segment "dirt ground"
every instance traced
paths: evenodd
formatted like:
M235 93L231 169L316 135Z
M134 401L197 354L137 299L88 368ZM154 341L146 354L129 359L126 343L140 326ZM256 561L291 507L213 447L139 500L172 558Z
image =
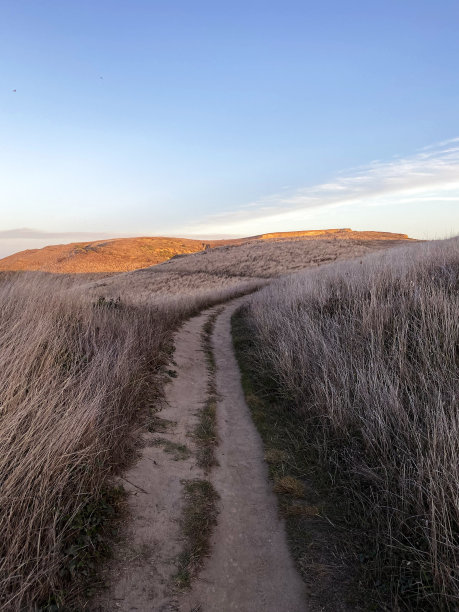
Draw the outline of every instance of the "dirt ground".
M260 438L253 424L243 396L237 363L233 352L230 325L231 315L244 298L229 302L217 317L213 337L214 355L217 367L216 380L218 397L217 420L219 443L216 453L219 465L214 468L208 477L220 496L218 522L212 537L210 555L189 591L179 591L174 585L178 557L182 549L180 519L183 508L183 480L206 477L196 463L193 430L197 422L197 413L206 400L208 373L205 354L201 346L201 333L204 323L214 310L209 310L190 320L176 333L173 367L177 373L167 388L167 407L159 413L165 431L144 434L144 445L139 461L125 476L124 485L129 492L130 518L127 535L115 552L115 557L105 576L108 587L92 605L91 609L128 611L231 612L301 612L308 609L305 587L295 568L288 549L284 525L278 513L277 504L269 482Z

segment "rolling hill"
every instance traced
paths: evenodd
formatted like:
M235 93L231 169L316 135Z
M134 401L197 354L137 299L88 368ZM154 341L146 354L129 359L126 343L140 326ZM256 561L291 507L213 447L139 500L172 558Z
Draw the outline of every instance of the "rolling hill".
M176 256L187 255L223 247L234 247L249 243L327 239L353 241L359 244L370 244L383 247L409 240L408 235L383 232L357 232L347 229L313 230L297 232L285 232L262 234L245 238L222 240L199 240L182 238L154 237L123 238L48 246L44 248L21 251L0 260L0 271L41 271L64 274L114 273L125 272L148 267L167 261Z

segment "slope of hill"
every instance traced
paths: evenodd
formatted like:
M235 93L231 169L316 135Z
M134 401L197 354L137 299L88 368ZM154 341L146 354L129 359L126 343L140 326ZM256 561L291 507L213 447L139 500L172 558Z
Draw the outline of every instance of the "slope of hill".
M180 238L158 237L146 237L115 239L48 246L44 248L22 251L0 260L0 271L43 271L55 273L111 273L124 272L148 267L169 260L175 256L195 253L220 247L232 247L252 243L272 241L326 239L356 241L388 241L388 242L409 240L408 235L383 232L354 232L347 228L341 229L272 233L244 238L223 240L199 240Z
M64 597L70 601L84 591L74 586L73 567L87 569L96 548L100 532L92 526L93 509L102 506L113 512L113 502L100 496L113 487L113 478L125 465L126 457L132 457L141 418L143 427L156 436L163 421L155 415L170 372L166 364L171 352L173 332L182 321L207 306L217 304L270 282L273 277L339 260L358 257L354 267L364 268L366 259L378 265L378 250L400 245L410 245L393 253L395 261L420 247L402 238L342 230L297 236L275 234L268 238L254 237L232 241L190 241L175 239L180 248L204 249L151 267L113 274L105 271L105 278L89 279L87 274L57 274L38 272L0 272L0 385L2 392L0 439L0 508L0 527L5 536L0 542L0 609L27 610ZM174 239L156 239L156 247L169 248ZM137 248L143 239L124 240ZM98 252L87 248L88 261ZM444 338L441 330L428 337ZM336 266L324 265L324 274ZM113 249L118 241L105 241ZM94 243L103 252L107 245ZM201 388L207 389L207 377Z
M42 271L58 273L87 273L128 271L156 264L166 260L177 254L197 252L203 250L206 245L204 241L175 238L151 237L141 237L137 238L116 239L48 246L41 249L28 250L17 253L0 260L0 270L23 270Z
M290 491L290 500L281 488L280 506L294 508L294 503L312 503L325 510L334 534L349 534L349 543L343 545L346 555L352 548L351 539L358 544L358 556L366 558L364 574L378 578L383 606L366 595L366 606L321 605L322 610L459 610L459 561L457 476L459 472L458 370L457 347L459 312L459 237L376 253L364 258L305 271L276 280L250 298L234 325L234 339L243 365L247 396L269 453L276 448L275 475L280 478L288 473L310 491L324 491L319 500ZM334 579L322 588L335 593L341 579L332 573L342 562L338 545L325 544L333 555L327 563L326 551L319 553L315 539L323 546L328 534L323 528L318 539L311 537L312 522L299 514L294 518L290 516L287 523L300 569L310 581L315 556L329 571L313 574L314 588L323 580Z
M231 286L249 285L254 282L265 283L272 278L340 260L356 258L380 250L416 242L402 239L388 239L386 233L382 239L368 239L368 232L353 232L349 230L344 239L340 234L331 235L327 233L289 238L283 236L267 239L256 237L243 240L238 244L230 243L187 255L182 255L151 267L89 280L85 277L83 288L90 298L120 299L124 302L137 303L180 299L187 294L190 301L198 294L226 290Z

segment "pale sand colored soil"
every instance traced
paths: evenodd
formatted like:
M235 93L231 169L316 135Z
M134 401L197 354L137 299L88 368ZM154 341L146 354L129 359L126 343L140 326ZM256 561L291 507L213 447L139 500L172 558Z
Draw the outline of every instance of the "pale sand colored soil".
M221 498L220 513L212 541L212 554L193 586L192 591L181 598L180 612L188 612L199 609L203 612L302 612L308 609L304 584L297 573L288 550L284 523L279 517L276 499L272 490L263 456L262 442L251 419L240 382L240 376L232 345L230 318L243 298L230 303L217 319L213 339L214 351L217 367L217 389L221 399L218 405L218 425L220 444L216 454L219 464L210 477Z
M189 437L197 422L196 413L205 401L207 390L207 369L200 343L200 335L203 324L207 317L203 314L188 321L176 334L174 360L179 374L166 388L167 407L159 413L160 417L174 422L165 433L144 433L145 444L139 461L125 476L124 486L130 493L129 506L130 512L128 532L124 542L115 552L115 561L109 569L106 581L109 585L108 591L100 595L95 603L89 605L89 610L97 609L109 612L113 610L149 612L163 612L176 610L176 599L171 586L172 578L176 571L176 561L181 549L179 521L182 508L182 479L201 478L202 474L192 456L185 460L174 460L173 455L165 452L162 446L149 446L152 440L161 437L192 449L193 440Z
M201 348L201 329L211 310L188 321L176 335L174 356L178 375L167 388L167 407L158 416L178 422L165 434L145 434L146 445L138 463L125 477L140 489L129 485L131 518L126 543L116 551L116 559L108 574L109 588L90 609L131 611L230 612L302 612L307 609L304 585L296 571L288 550L284 525L278 514L277 503L269 482L260 438L253 424L243 396L237 364L233 352L230 328L230 316L245 298L241 298L228 304L216 322L213 344L217 366L218 424L220 443L217 453L219 464L209 476L220 496L218 523L213 536L211 555L189 592L177 593L172 586L172 578L176 570L176 561L181 549L179 523L182 507L182 479L203 478L202 472L196 465L194 457L176 461L160 447L147 445L152 438L160 436L193 449L193 442L189 436L196 422L195 414L205 400L207 389L207 371L205 357Z

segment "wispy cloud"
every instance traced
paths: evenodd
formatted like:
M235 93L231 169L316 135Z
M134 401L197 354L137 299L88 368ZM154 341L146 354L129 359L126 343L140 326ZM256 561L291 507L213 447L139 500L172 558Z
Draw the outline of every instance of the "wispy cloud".
M409 157L396 157L389 161L374 161L367 165L341 172L331 181L290 192L277 193L250 203L235 211L211 216L192 229L193 233L219 231L235 233L256 230L260 222L272 224L287 223L302 216L306 219L314 212L324 208L352 206L382 206L396 203L405 204L417 201L459 201L459 138L456 138L426 147Z

